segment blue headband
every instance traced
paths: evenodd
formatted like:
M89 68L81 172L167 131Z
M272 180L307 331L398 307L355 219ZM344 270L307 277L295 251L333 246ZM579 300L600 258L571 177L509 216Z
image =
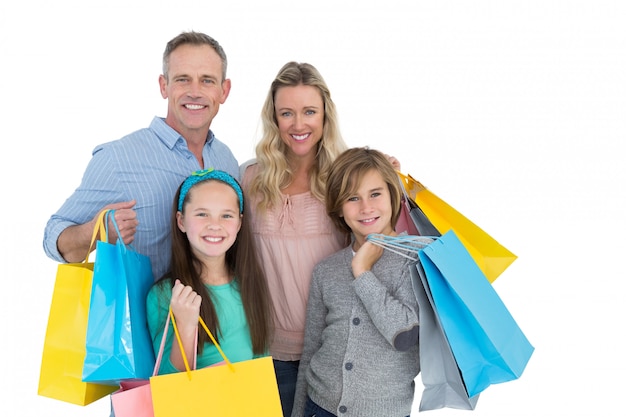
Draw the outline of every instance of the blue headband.
M201 170L193 172L190 176L186 178L181 187L181 189L178 204L178 211L182 211L184 201L189 190L195 185L200 182L208 180L217 180L223 182L232 187L238 196L239 202L240 214L243 213L243 192L238 182L230 175L226 172L209 168L210 169Z

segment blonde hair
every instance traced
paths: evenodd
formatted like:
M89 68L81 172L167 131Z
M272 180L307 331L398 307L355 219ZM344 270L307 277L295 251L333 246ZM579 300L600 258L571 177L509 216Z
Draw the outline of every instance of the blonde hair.
M271 207L280 205L282 200L281 190L291 183L294 175L287 160L287 145L281 140L275 111L275 99L276 93L281 87L304 85L316 87L320 92L324 105L324 122L322 138L318 144L316 162L310 173L310 189L313 196L321 201L324 201L325 184L331 164L340 153L344 151L347 147L340 133L336 109L329 90L322 76L315 67L307 63L288 62L280 70L272 83L264 104L262 110L261 116L263 128L263 135L256 147L256 159L259 166L259 175L252 180L250 186L251 194L259 197L259 210L264 211Z

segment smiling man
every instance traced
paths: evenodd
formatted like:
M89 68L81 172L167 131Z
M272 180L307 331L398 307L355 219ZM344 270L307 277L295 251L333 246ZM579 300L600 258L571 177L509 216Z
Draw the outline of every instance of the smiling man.
M115 218L124 242L150 258L155 280L168 271L170 260L170 238L169 221L172 214L172 200L178 186L191 172L207 168L213 168L225 171L237 179L239 175L238 162L228 146L216 138L210 128L213 119L230 94L231 81L226 78L227 60L224 50L216 40L205 34L191 31L182 33L167 43L163 56L163 74L158 78L162 98L169 100L166 118L155 117L147 128L138 130L120 139L96 147L78 188L50 218L45 228L43 244L46 255L58 262L79 262L84 260L90 251L91 236L98 213L105 209L115 209ZM115 236L109 235L109 241L114 242Z

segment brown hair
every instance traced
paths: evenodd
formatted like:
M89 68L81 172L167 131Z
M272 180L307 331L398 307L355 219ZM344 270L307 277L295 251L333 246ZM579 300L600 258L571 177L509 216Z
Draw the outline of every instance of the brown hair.
M351 230L341 215L343 205L354 193L359 186L364 175L371 170L375 170L379 172L389 189L393 214L391 219L392 227L395 227L400 213L402 192L396 169L382 152L364 147L355 147L347 150L337 157L330 169L326 187L326 199L325 199L327 214L338 228L349 233Z

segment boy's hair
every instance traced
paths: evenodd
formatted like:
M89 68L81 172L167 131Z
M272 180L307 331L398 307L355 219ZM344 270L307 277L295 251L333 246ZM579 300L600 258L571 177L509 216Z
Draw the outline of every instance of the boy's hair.
M396 170L388 159L382 152L364 147L349 148L337 157L330 169L327 182L325 199L327 214L338 228L349 233L351 230L341 215L343 205L357 190L364 175L371 170L379 172L388 187L390 193L392 212L391 224L395 228L400 212L402 194L401 185Z

